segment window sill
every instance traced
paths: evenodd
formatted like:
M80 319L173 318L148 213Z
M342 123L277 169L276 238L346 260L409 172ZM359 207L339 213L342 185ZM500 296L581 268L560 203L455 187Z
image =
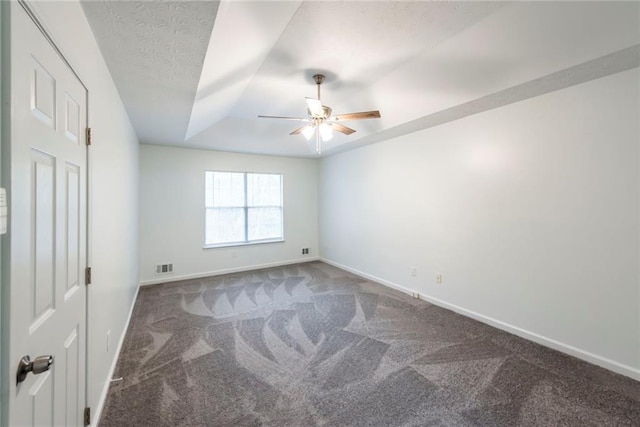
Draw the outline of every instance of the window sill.
M229 243L206 245L202 246L204 250L209 249L214 249L232 247L243 246L256 245L272 243L282 243L286 241L283 239L271 239L267 240L263 240L247 242Z

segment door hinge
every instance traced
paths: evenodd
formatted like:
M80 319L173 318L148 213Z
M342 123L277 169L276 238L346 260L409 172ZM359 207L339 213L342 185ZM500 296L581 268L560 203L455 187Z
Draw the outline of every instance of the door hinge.
M86 407L84 410L84 426L89 426L91 423L90 407Z
M86 145L91 145L92 143L92 130L91 128L87 128L86 131Z
M91 283L91 277L92 279L91 272L91 267L87 267L85 270L85 281L86 285L92 284Z

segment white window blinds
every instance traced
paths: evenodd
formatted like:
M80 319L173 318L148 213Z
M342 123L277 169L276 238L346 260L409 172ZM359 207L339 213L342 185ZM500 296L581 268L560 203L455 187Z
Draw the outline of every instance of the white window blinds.
M271 174L207 171L205 175L205 203L206 213L205 236L205 246L220 246L247 243L283 240L283 180L281 174Z

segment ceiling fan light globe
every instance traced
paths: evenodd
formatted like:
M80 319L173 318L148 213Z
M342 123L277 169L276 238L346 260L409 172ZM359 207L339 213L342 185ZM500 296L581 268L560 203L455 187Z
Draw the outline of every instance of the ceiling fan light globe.
M301 132L307 140L310 140L314 133L314 127L310 125L306 126L306 128L305 126Z
M333 135L333 131L331 127L325 123L322 123L319 127L319 129L320 135L323 141L328 141L332 139Z

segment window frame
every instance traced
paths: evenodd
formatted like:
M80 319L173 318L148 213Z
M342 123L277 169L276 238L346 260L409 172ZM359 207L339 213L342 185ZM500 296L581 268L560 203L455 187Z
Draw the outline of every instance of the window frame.
M203 235L204 239L203 249L210 249L261 244L285 242L285 226L284 191L284 173L268 172L240 171L220 170L205 170L204 201L204 231ZM207 206L207 173L227 173L242 174L244 182L244 206L238 206L233 208L243 209L244 219L244 232L245 240L243 241L218 243L207 243L207 213L209 209L219 209ZM280 176L280 206L248 206L248 193L247 178L249 174L256 175L276 175ZM249 210L256 207L261 208L279 208L281 212L281 233L280 237L275 238L248 240L249 228Z

